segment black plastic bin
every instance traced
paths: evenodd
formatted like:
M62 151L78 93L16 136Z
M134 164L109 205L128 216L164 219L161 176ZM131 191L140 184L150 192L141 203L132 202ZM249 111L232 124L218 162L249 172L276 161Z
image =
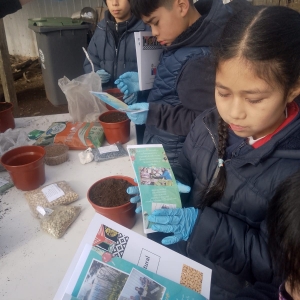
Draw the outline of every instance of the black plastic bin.
M58 85L58 80L64 76L68 77L71 80L83 74L83 64L85 56L82 47L87 47L87 36L89 25L87 24L81 24L81 21L75 21L70 18L59 17L55 18L28 19L28 27L36 33L37 44L45 87L47 98L54 106L68 104L65 96Z

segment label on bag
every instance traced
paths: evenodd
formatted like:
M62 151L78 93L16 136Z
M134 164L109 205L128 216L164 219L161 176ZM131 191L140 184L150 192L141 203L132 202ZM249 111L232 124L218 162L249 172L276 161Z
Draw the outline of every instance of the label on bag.
M42 216L49 215L55 210L49 209L51 208L46 208L39 206L37 206L36 209Z
M52 184L43 188L42 191L45 197L47 198L48 202L50 202L54 201L59 198L65 195L65 193L59 188L57 184Z
M98 148L98 149L100 153L101 154L113 152L115 152L119 151L119 150L116 144L112 144L112 145L101 147Z

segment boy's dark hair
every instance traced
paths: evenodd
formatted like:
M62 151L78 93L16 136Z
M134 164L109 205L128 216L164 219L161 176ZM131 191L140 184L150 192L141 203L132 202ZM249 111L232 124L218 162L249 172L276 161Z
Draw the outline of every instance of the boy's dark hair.
M300 191L300 171L297 172L282 182L278 187L274 196L270 202L267 215L267 226L269 234L269 248L275 264L275 269L282 278L283 281L288 280L292 291L296 289L299 290L300 282L300 211L300 199L299 195Z
M249 62L257 76L265 80L271 84L280 84L286 96L290 89L299 83L300 75L300 14L294 10L281 6L253 6L245 10L241 11L230 19L225 27L218 44L215 48L216 70L221 62L235 58L239 58ZM220 200L223 195L226 185L226 180L225 163L219 170L218 176L214 181L212 187L203 191L203 196L200 204L200 208L211 205L216 201ZM224 159L224 155L226 150L226 145L228 125L221 119L218 130L219 140L218 159Z
M149 17L154 11L163 6L167 8L171 8L175 0L130 0L130 1L132 12L137 18L141 18L141 16L144 16ZM193 0L189 0L190 4L193 5Z

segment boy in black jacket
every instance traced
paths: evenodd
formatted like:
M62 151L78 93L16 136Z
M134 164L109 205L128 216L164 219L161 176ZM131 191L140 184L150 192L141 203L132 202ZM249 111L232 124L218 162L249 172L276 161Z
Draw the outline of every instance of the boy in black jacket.
M186 137L195 118L203 111L215 105L214 94L215 68L211 57L210 48L218 39L227 21L233 12L231 6L223 4L222 0L197 1L194 6L193 0L131 0L131 6L134 14L141 17L145 23L151 25L152 33L164 47L164 51L160 59L154 84L146 103L139 103L131 105L130 109L150 109L141 113L128 113L129 118L136 124L147 124L144 138L144 144L163 144L165 150L171 165L176 165L178 157ZM116 82L121 90L130 94L138 90L138 82L137 73L130 72L122 75ZM245 1L239 1L244 7Z

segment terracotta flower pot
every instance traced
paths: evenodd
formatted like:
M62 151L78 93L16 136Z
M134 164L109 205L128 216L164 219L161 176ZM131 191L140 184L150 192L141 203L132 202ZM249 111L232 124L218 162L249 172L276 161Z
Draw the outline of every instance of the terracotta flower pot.
M6 131L6 130L10 128L13 129L15 128L15 123L13 115L13 106L12 104L7 102L2 102L4 103L0 103L0 133L2 133Z
M114 143L119 142L123 144L129 141L130 137L130 120L125 113L117 111L109 111L102 113L99 117L99 121L101 124L103 128L106 139L110 145ZM117 121L120 120L122 121Z
M108 89L103 92L105 92L113 96L122 101L123 101L123 93L117 88L110 88L112 89ZM117 110L111 106L107 104L105 104L107 109L110 110Z
M92 205L96 212L122 225L130 229L133 227L136 221L136 212L135 214L136 205L128 201L128 202L122 205L113 207L106 207L98 205L93 202L90 197L92 191L96 185L108 179L122 179L128 181L132 185L136 186L137 185L132 178L125 176L119 176L115 175L117 176L112 176L106 177L94 183L89 189L87 193L87 198L91 205ZM114 191L111 191L111 197L114 197Z
M15 186L20 190L27 191L35 189L42 185L45 181L45 168L44 161L45 151L43 147L37 146L22 146L13 149L5 153L1 158L1 162L5 168L9 173Z

